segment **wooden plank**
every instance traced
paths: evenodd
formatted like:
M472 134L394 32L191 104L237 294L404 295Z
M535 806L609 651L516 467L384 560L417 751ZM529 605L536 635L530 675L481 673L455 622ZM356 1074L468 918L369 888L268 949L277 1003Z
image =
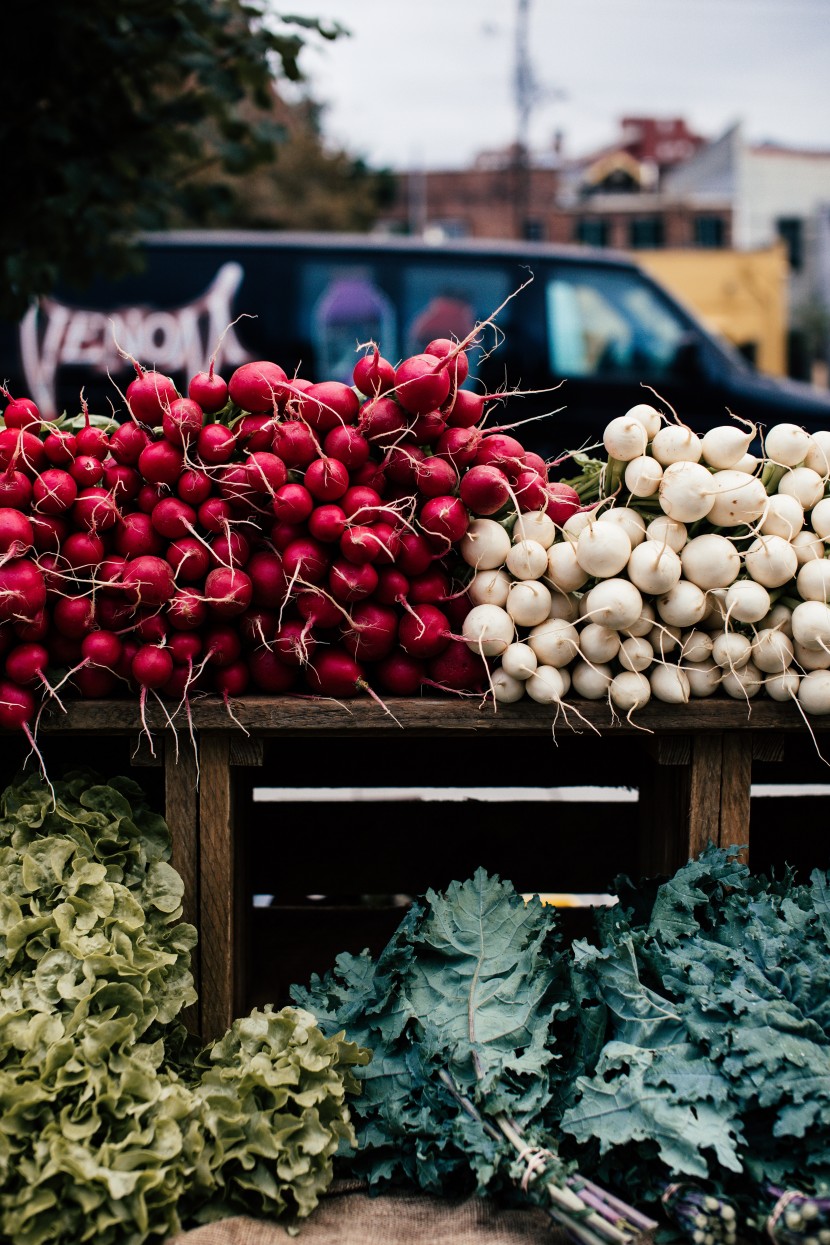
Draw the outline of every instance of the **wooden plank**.
M689 771L688 767L671 767L653 763L643 774L639 793L640 815L640 845L639 874L650 876L673 874L688 858Z
M203 1040L209 1041L225 1032L233 1019L234 961L234 848L232 836L231 799L231 775L229 761L229 734L225 732L205 732L200 739L199 831L199 899L201 955L201 1027Z
M178 755L168 738L164 751L165 785L165 817L172 834L172 850L171 863L182 878L184 886L182 919L199 929L199 842L198 769L195 751L186 745ZM183 1021L190 1032L201 1032L200 1002L186 1010L182 1014ZM195 987L201 1001L200 948L198 942L192 954L191 964Z
M722 770L720 801L720 822L717 843L722 847L739 846L746 849L741 854L742 860L747 861L750 836L750 805L753 746L751 733L745 731L727 732L723 737Z
M719 733L708 735L698 733L693 737L689 776L689 797L687 835L685 860L691 859L704 850L710 841L717 844L720 839L720 808L723 768L723 735Z
M367 697L344 702L289 696L250 696L231 702L235 722L219 697L205 696L191 705L195 729L236 732L242 727L258 736L299 734L342 735L344 731L389 736L405 731L418 735L489 734L505 736L550 735L556 715L552 708L525 699L515 705L501 705L496 713L490 704L450 697L391 699L387 702L394 718ZM650 702L629 721L613 716L605 702L575 700L584 719L604 735L635 734L644 729L660 734L742 730L807 733L804 722L794 705L768 701L753 701L750 719L746 704L727 697L710 697L679 706ZM86 731L91 734L136 733L140 728L136 701L80 701L66 702L66 715L51 711L40 724L44 732ZM556 734L585 733L585 724L575 715L559 715ZM167 725L163 712L156 704L147 706L147 725L152 732L162 734ZM819 717L810 722L816 733L830 731L830 717Z

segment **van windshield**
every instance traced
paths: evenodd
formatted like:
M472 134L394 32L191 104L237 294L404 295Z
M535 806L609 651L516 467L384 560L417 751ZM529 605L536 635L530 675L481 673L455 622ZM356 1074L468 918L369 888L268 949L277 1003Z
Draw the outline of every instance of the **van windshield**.
M674 371L679 351L688 338L688 326L637 273L625 270L583 268L571 271L559 269L546 283L548 357L551 371L557 376L625 378L646 375L653 377L670 376Z

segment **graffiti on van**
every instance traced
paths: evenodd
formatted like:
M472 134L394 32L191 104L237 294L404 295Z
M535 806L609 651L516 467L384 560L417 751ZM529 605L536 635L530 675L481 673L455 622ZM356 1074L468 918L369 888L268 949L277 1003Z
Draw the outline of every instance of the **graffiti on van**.
M116 380L133 369L125 354L186 382L194 373L206 369L215 350L216 368L235 367L254 357L240 343L234 329L233 302L245 272L238 262L223 263L206 289L195 300L169 309L140 304L108 310L69 306L52 298L43 298L28 311L20 326L20 355L29 393L45 418L55 417L59 371L68 367L81 367Z

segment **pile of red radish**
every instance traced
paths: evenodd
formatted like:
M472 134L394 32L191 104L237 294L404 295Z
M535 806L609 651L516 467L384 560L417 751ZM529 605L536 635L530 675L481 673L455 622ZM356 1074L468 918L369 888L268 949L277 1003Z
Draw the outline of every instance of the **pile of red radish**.
M164 699L171 714L196 691L223 695L299 693L326 697L415 695L424 687L475 693L489 686L484 660L460 635L470 604L463 584L469 570L457 550L473 517L545 509L559 525L580 505L574 490L548 482L546 464L504 431L483 427L489 400L468 386L466 345L441 339L394 367L373 346L356 362L353 386L291 378L273 361L244 363L226 382L211 370L193 377L184 397L168 377L136 364L122 424L81 417L44 423L32 401L7 394L0 443L0 725L29 730L42 702L67 691L91 699L136 694L143 707L148 692Z

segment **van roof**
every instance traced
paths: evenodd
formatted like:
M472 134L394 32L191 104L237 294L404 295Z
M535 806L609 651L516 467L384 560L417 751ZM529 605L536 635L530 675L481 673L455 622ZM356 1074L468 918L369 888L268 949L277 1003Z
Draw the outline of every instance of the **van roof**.
M141 234L142 241L155 246L199 245L233 247L274 247L282 249L364 250L393 253L527 259L554 259L567 262L590 262L630 268L637 266L630 256L616 251L582 245L571 245L496 239L469 238L432 241L407 235L391 235L260 230L172 230Z

